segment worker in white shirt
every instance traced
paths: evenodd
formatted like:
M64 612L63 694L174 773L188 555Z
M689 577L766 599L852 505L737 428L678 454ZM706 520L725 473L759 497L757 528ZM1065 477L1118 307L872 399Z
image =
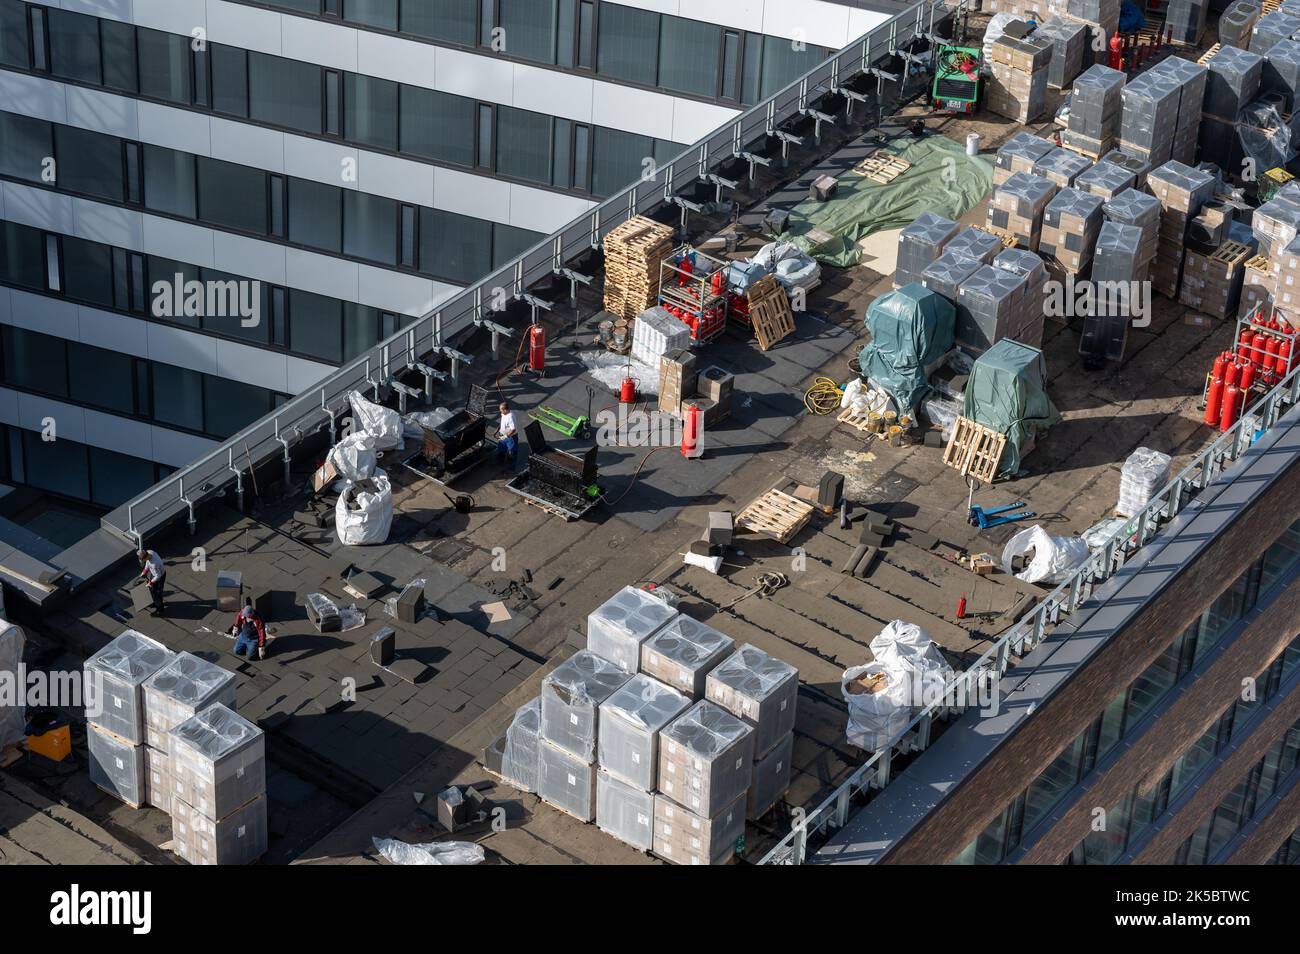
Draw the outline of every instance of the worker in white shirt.
M509 467L514 468L517 452L518 438L514 416L507 402L502 401L499 406L500 415L499 434L499 441L497 449L498 457L504 461Z
M137 554L142 570L140 575L146 582L153 600L156 615L165 615L165 609L163 597L163 588L166 577L166 566L157 551L141 549Z

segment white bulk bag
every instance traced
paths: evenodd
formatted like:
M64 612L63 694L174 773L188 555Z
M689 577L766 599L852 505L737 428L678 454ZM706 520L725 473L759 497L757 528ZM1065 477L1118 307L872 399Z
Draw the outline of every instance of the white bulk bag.
M1080 537L1053 537L1040 526L1036 525L1019 532L1008 541L1002 557L1002 570L1011 574L1011 562L1014 557L1022 555L1032 549L1034 557L1021 573L1015 575L1023 582L1055 584L1062 582L1072 571L1090 557L1089 545Z
M374 472L378 461L373 438L367 433L354 433L340 441L331 450L326 460L332 466L339 477L349 482L353 482L369 478Z
M336 530L341 543L348 546L380 544L386 540L390 530L393 516L393 501L391 485L383 470L375 470L370 480L375 489L362 489L350 484L339 496L336 505Z
M349 391L348 399L352 410L355 431L363 431L373 439L376 450L383 451L403 447L403 425L398 412L366 400L359 391Z
M916 624L895 620L887 625L878 636L872 639L870 646L877 663L883 666L895 677L911 679L912 688L908 695L910 702L915 708L941 700L946 687L953 677L954 672L939 648L924 630Z
M878 663L848 668L842 675L841 692L848 708L846 738L849 743L869 752L874 752L887 746L905 729L911 718L911 707L908 696L909 690L908 676L892 673ZM882 674L888 681L885 687L874 693L854 693L849 691L849 685L863 675Z

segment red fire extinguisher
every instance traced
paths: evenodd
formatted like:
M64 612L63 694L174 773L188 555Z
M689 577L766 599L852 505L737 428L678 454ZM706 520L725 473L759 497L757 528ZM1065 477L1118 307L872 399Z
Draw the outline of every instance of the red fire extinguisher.
M702 457L702 416L699 407L691 403L687 408L683 420L683 435L681 445L681 452L684 457L690 459Z
M635 381L630 374L622 379L620 390L620 402L624 404L634 404L637 400L637 386Z
M957 605L956 612L956 618L960 620L965 618L967 599L966 593L962 593Z
M533 324L529 332L529 366L531 370L540 374L545 371L545 358L546 336L544 328L539 324Z
M1116 70L1123 70L1123 40L1118 33L1111 38L1109 45L1110 52L1109 59L1109 68Z

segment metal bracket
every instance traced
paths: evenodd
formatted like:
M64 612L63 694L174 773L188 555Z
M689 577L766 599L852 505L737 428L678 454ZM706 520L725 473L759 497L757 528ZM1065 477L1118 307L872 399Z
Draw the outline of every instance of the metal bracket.
M704 178L715 185L715 203L721 203L722 199L722 192L723 188L736 189L739 185L738 181L725 178L715 173L710 172L705 174Z
M770 166L771 162L769 158L746 151L741 151L736 153L737 158L741 158L747 162L749 167L749 181L752 182L755 176L756 167L760 165L766 167Z
M407 398L422 398L424 393L421 389L412 387L394 379L392 383L393 389L397 391L399 396L399 405L400 413L404 415L407 413Z
M820 141L822 123L835 126L835 118L829 114L810 108L805 108L800 111L805 115L811 117L815 120L814 135L815 139Z
M413 370L422 375L425 381L425 400L432 401L433 380L443 381L447 379L447 373L432 368L420 362L412 362L407 365L408 369Z
M244 493L242 479L242 469L238 468L234 465L234 449L232 447L228 449L228 470L235 476L235 486L238 504L238 508L242 513L244 506Z
M472 357L456 350L446 345L439 345L438 347L442 354L448 358L450 362L450 377L453 382L458 382L459 378L459 367L462 363L467 366L472 365L473 361Z
M684 235L687 230L688 216L690 211L703 212L704 208L701 204L692 201L675 194L665 196L666 200L680 207L681 209L681 231Z

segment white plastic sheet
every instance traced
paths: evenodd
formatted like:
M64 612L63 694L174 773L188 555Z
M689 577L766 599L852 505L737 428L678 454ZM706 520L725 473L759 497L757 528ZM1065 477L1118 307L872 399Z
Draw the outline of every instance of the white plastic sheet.
M386 540L390 530L393 516L393 501L391 485L383 470L375 470L369 482L373 485L372 489L350 484L339 496L336 506L336 530L341 543L348 546L378 544Z
M997 13L990 20L986 27L982 44L982 54L980 71L983 76L991 75L992 53L993 46L997 39L1005 33L1007 25L1016 19L1023 19L1022 15L1010 13Z
M379 854L391 863L397 865L475 865L484 861L485 853L483 847L470 842L457 841L435 842L424 844L409 844L396 839L372 838L372 843Z
M847 741L870 753L888 746L904 730L910 720L911 706L908 697L909 688L907 678L893 673L877 661L866 665L848 668L842 675L841 692L848 708ZM849 692L849 685L862 677L876 674L882 675L887 682L878 692Z
M350 391L348 397L353 415L355 432L364 432L373 438L376 450L382 451L403 447L403 425L398 412L366 400L358 391Z
M337 443L330 451L327 460L342 480L353 482L371 477L377 465L377 455L373 438L366 432L352 434Z
M1062 582L1072 570L1084 562L1090 555L1088 544L1080 537L1056 537L1049 534L1038 524L1019 532L1008 541L1002 556L1002 570L1010 574L1012 559L1033 550L1033 557L1023 571L1014 575L1023 582L1055 584Z
M1147 447L1137 447L1121 467L1121 478L1116 513L1122 516L1132 516L1142 509L1169 481L1171 469L1171 456Z
M787 242L773 242L763 246L749 261L773 272L777 281L788 291L796 287L809 291L820 283L820 265L810 256L794 244Z

